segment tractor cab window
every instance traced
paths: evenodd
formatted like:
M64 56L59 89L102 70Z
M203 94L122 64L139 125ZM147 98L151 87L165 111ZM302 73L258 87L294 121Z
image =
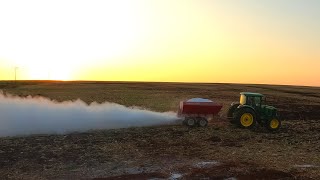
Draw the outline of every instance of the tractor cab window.
M240 104L242 105L246 104L246 96L245 95L241 95L240 98Z
M260 106L261 104L261 97L248 97L247 100L247 104L253 106Z
M255 97L254 100L255 106L261 106L261 97Z

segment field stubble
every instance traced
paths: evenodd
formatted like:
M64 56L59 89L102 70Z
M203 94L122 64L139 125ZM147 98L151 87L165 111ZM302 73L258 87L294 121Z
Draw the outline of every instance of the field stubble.
M14 84L10 82L1 82L0 87L6 93L22 96L42 96L59 101L74 100L79 98L87 103L108 101L128 106L139 106L156 111L175 111L180 100L196 97L210 98L224 105L221 114L214 119L207 128L188 128L180 125L93 131L63 135L36 135L24 137L14 137L0 138L0 177L33 179L89 178L130 179L167 178L178 174L182 179L203 178L222 179L235 177L239 179L276 178L291 179L320 178L320 135L319 130L320 88L306 87L260 85L222 84L147 83L93 82L47 82L31 81ZM240 91L260 92L268 96L268 104L278 106L284 120L282 129L276 133L270 133L262 128L251 130L238 129L230 125L225 119L225 115L230 102L238 100ZM208 166L196 166L206 162Z

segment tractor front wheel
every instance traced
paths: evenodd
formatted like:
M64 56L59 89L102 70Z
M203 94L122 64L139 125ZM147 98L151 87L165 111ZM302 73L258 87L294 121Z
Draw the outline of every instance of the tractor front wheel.
M266 128L270 131L274 131L278 130L281 126L281 121L277 118L271 118L273 119L268 119L270 120L266 121Z
M256 124L256 115L254 111L252 109L244 108L245 109L241 109L236 112L235 121L239 127L244 128L253 128Z

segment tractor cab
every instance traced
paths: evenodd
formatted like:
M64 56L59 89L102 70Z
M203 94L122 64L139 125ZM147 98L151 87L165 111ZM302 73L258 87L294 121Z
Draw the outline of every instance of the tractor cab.
M262 94L258 93L257 93L244 92L240 93L240 105L246 105L250 106L261 107L262 103L265 103L266 99L265 98Z

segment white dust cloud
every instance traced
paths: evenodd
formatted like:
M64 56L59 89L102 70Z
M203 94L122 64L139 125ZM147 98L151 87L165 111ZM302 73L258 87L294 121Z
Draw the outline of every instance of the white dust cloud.
M177 118L174 112L166 112L164 113L154 112L137 108L129 108L118 104L105 102L101 104L95 103L88 105L84 102L80 100L73 101L57 102L41 97L31 97L31 96L23 98L9 95L4 95L0 92L0 136L11 136L37 134L61 134L73 132L82 132L90 130L103 129L111 129L132 127L149 126L168 124L175 123Z

